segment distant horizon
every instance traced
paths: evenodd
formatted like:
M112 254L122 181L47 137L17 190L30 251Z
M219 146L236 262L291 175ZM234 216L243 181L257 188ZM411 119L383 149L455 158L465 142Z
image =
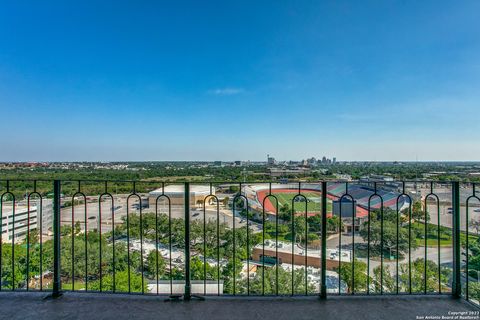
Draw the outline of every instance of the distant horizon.
M235 160L86 160L60 161L62 160L54 161L45 161L41 160L31 161L0 161L0 163L74 163L154 163L187 162L191 162L210 163L218 161L229 163L233 163L236 161L259 163L267 163L266 160L237 159ZM419 161L411 160L337 160L336 163L350 163L354 162L363 163L396 163L394 162L411 164L420 163L476 163L480 164L480 160L417 160ZM306 159L292 159L288 160L280 159L275 159L276 161L281 163L288 162L299 162Z

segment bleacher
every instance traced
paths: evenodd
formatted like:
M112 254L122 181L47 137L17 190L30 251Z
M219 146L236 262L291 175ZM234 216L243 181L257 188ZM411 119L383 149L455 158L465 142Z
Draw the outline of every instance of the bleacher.
M363 185L353 184L348 184L348 194L352 196L356 201L358 206L368 210L370 199L370 209L379 208L383 198L383 206L396 210L397 206L397 198L398 200L398 206L400 210L406 205L407 205L405 197L398 198L400 194L392 191L382 190L381 187L377 188L376 195L372 197L375 193L374 189ZM328 194L338 198L342 197L347 192L345 183L334 183L327 186Z

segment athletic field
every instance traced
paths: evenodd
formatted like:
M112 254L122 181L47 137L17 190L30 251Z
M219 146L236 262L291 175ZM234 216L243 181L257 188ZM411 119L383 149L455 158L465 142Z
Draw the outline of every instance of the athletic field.
M294 213L305 213L305 206L308 213L317 213L321 212L321 192L317 192L309 190L302 190L301 195L305 197L298 196L298 190L286 189L275 189L271 191L273 196L269 196L265 201L265 209L272 212L276 212L276 203L275 198L277 198L279 209L286 204L291 208L293 199L296 197L296 201L294 201ZM257 195L260 202L268 195L268 190L262 190L257 192ZM331 212L332 208L332 204L331 200L327 199L327 212Z

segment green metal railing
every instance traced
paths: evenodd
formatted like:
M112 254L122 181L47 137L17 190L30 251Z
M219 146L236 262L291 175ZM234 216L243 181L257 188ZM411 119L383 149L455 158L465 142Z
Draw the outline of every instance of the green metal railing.
M480 213L480 204L475 183L404 181L398 183L321 181L313 183L297 182L284 184L272 183L170 183L151 181L132 181L0 180L0 290L50 291L55 298L63 291L77 291L165 295L189 300L194 296L222 295L249 296L316 295L324 299L329 295L420 294L448 294L478 303L480 266L477 255L480 251L479 235L472 228ZM51 210L45 209L51 202Z

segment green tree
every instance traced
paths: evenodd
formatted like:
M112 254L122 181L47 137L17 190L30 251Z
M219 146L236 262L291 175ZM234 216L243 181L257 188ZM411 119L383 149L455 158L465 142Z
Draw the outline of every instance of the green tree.
M25 238L25 243L27 243L27 241L30 245L35 244L39 242L39 231L36 229L29 231L29 239Z
M222 268L222 277L224 281L224 293L230 294L237 293L237 287L236 287L241 279L240 274L242 270L242 261L237 258L235 259L229 259L228 262L224 268ZM234 293L233 283L235 280L235 291Z
M97 231L89 231L86 236L83 234L73 235L73 240L71 234L62 238L61 245L61 261L62 269L60 274L70 280L72 276L77 279L94 278L99 276L100 272L100 268L102 268L102 272L113 264L112 259L112 251L107 249L108 247L105 236L100 237ZM121 255L120 250L127 252L126 251L126 247L119 242L116 246L116 250L119 255ZM102 264L100 264L100 241L102 245ZM52 252L45 252L46 256L53 254Z
M148 254L146 259L145 266L146 277L150 279L156 279L158 275L159 280L160 279L164 276L165 272L165 261L157 250L151 250Z
M191 279L194 280L211 280L218 279L218 268L215 266L211 266L207 261L205 265L204 265L203 261L198 257L193 257L190 261L190 265Z
M128 230L127 229L127 217L122 217L123 223L115 227L115 237L118 238L126 237L127 231L130 237L130 238L139 239L141 231L143 239L148 240L155 241L158 234L159 242L165 245L168 244L171 236L173 246L180 248L184 248L184 220L179 218L171 218L171 235L169 232L169 219L167 214L163 213L157 213L159 214L145 212L141 215L134 213L130 213L128 216Z
M389 265L383 267L383 275L381 274L382 268L381 266L374 268L373 273L374 275L372 280L375 290L375 292L380 293L383 286L383 292L395 292L396 288L396 282L394 274L391 269Z
M320 239L318 235L314 233L310 233L308 234L308 238L307 240L309 244Z
M424 221L425 223L425 211L424 209L421 201L415 201L412 206L412 218L417 221ZM430 217L428 214L427 217L427 223L430 219Z
M115 277L115 292L129 292L128 272L127 270L123 270L125 271L116 272ZM130 292L142 292L142 277L139 273L130 271ZM102 277L102 287L101 285L103 291L113 291L114 287L113 282L113 274L109 274ZM89 284L89 290L100 291L100 280L98 279ZM143 292L147 292L148 290L146 281L144 281Z
M249 230L248 237L248 246L247 243L247 227L242 227L234 230L235 232L231 229L226 230L225 236L222 238L223 242L223 247L226 257L230 259L233 258L233 254L235 253L235 257L242 260L245 260L249 258L254 247L262 242L262 233L253 233L252 230ZM235 236L235 247L233 246L234 234ZM246 251L250 248L250 252Z
M472 299L476 300L478 304L480 301L480 282L469 282L469 298Z
M4 289L21 288L25 285L26 281L26 251L19 245L14 245L13 249L11 244L2 244L2 252L1 261L2 265L1 282L1 288ZM12 265L12 248L14 255L13 266Z
M279 214L279 218L284 221L288 222L292 220L291 219L292 212L288 203L286 203L280 207Z
M76 221L74 225L74 231L75 235L77 235L81 233L81 230L80 221Z
M347 285L347 292L351 293L353 288L354 292L362 292L366 291L367 287L367 267L366 263L359 261L355 259L353 263L346 263L342 262L340 268L336 268L341 280Z
M411 279L412 287L412 292L417 293L424 292L425 288L425 278L426 280L426 291L429 292L438 291L439 278L438 269L438 265L434 262L430 260L427 261L425 270L425 260L422 258L415 260L412 264L412 275ZM407 291L408 289L409 279L408 264L402 264L400 267L400 278L402 286L402 291ZM446 269L441 269L440 276L440 282L443 287L448 281L448 275L449 271Z
M333 215L331 217L327 217L327 231L330 232L336 233L343 228L343 223L340 219L339 216Z
M405 252L409 249L409 241L408 228L400 226L400 222L397 226L397 220L396 212L388 208L384 208L383 217L380 211L376 210L371 212L370 217L370 229L368 226L368 221L364 222L360 230L360 234L364 241L370 241L369 243L371 250L371 255L376 256L392 252L396 252L397 246L398 245L398 254ZM415 241L411 241L410 245L414 250L417 246ZM397 228L398 230L398 244L397 242ZM383 245L383 252L380 251Z
M235 200L235 210L242 209L245 207L245 200L241 197L237 197Z
M313 232L321 232L321 228L322 224L321 220L321 216L320 214L316 214L312 216L310 216L308 217L309 229Z
M306 238L306 233L308 226L306 223L306 218L303 216L296 216L293 225L288 223L290 233L295 235L294 236L293 242L297 242L304 243Z
M221 243L224 238L227 231L226 224L222 222L217 225L217 220L209 219L211 220L206 221L204 226L204 221L199 220L195 220L191 222L190 230L190 234L191 242L195 249L202 253L207 257L211 258L215 258L217 255L217 251L222 249L216 245ZM184 239L180 240L184 242Z
M264 289L264 294L269 295L276 294L276 288L278 283L278 293L284 295L292 294L292 271L288 272L278 265L278 281L277 278L277 272L276 267L264 268L264 276L261 268L258 268L254 277L250 281L250 293L255 294L262 294L262 286ZM305 271L301 269L294 270L293 279L293 292L296 294L304 294L306 289L309 294L315 293L315 286L307 281L307 287L305 287L306 278ZM243 279L239 281L238 280L237 293L247 294L247 279Z

